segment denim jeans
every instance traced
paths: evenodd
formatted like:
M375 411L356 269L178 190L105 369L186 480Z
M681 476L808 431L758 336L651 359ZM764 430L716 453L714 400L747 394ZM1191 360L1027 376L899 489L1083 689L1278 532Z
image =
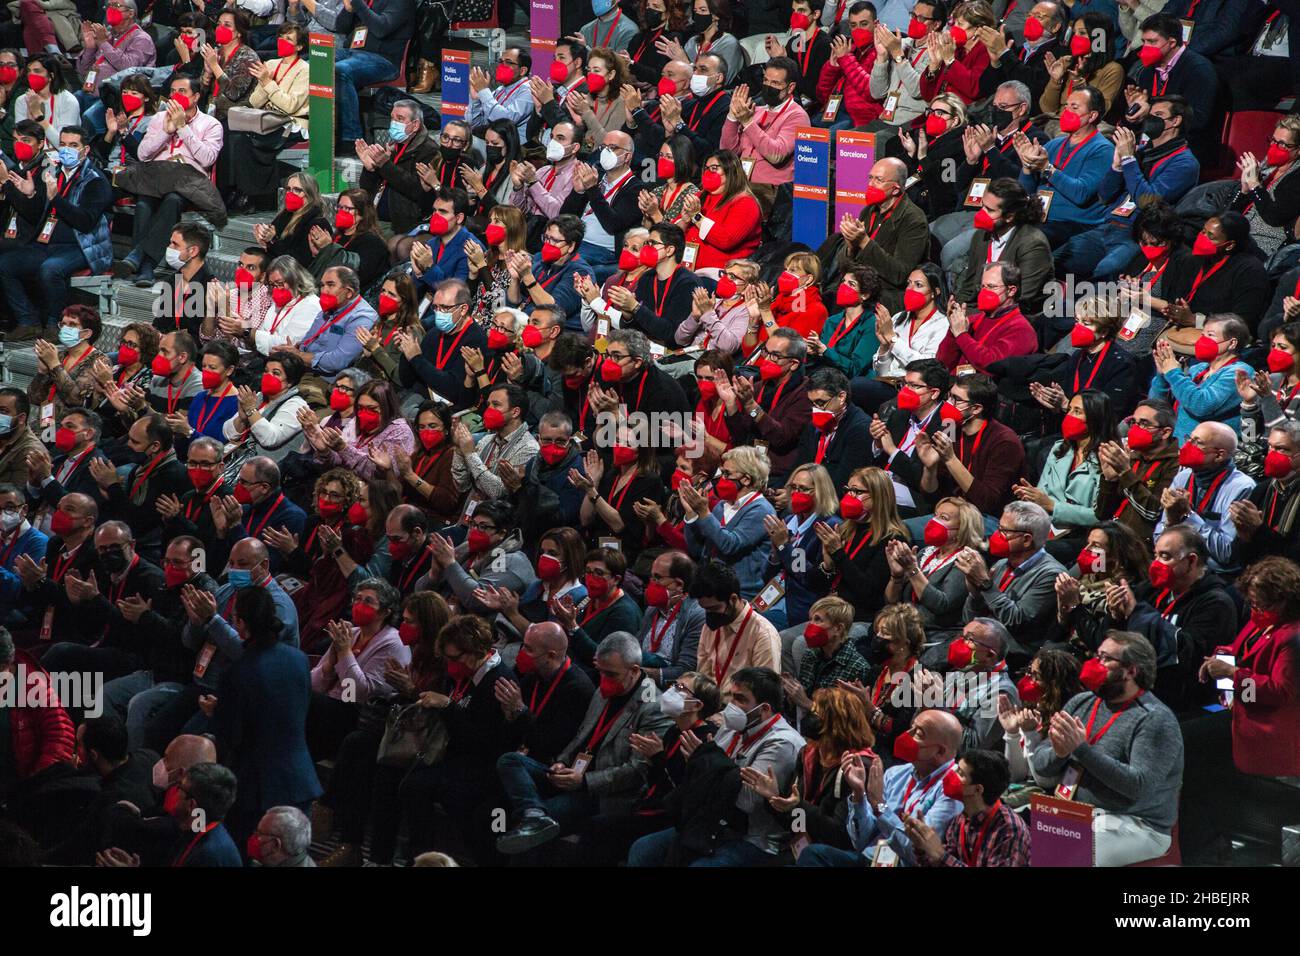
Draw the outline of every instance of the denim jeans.
M598 286L611 276L618 271L617 258L611 250L583 240L580 246L580 256L592 269L595 276L595 281Z
M79 90L73 93L81 109L81 125L92 135L101 135L106 132L105 116L105 106L99 95Z
M746 867L770 865L775 858L745 840L734 840L718 846L712 856L698 858L688 865L692 867ZM629 850L627 863L628 867L660 867L664 866L676 835L676 830L669 828L638 839Z
M73 243L32 244L0 254L0 287L19 325L41 325L45 321L27 295L23 280L36 280L44 290L46 301L46 314L51 324L57 323L67 302L69 291L69 280L72 274L89 266L80 245Z
M140 670L112 680L105 684L106 707L125 720L129 749L136 750L146 746L146 734L152 718L179 693L184 685L174 682L154 683L152 673L146 670Z
M1124 226L1108 222L1100 226L1075 236L1057 251L1055 256L1058 271L1095 281L1113 281L1140 250L1133 238L1130 229Z
M864 856L856 852L847 851L827 845L815 844L806 848L800 855L797 862L797 866L804 867L861 867L866 865Z
M585 819L595 814L598 807L598 799L586 792L560 792L549 783L546 776L549 766L523 754L513 752L501 755L496 766L499 779L511 805L512 819L518 819L525 810L539 810L559 822L564 833L572 832Z
M364 132L361 126L358 89L370 84L393 79L399 74L399 65L374 53L361 50L341 49L336 51L336 85L339 137L342 142L349 143L363 136Z

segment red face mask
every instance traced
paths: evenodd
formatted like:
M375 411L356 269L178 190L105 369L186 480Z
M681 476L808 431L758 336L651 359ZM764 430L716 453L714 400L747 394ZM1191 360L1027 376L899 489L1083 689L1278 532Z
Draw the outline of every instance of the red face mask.
M352 622L359 627L366 627L374 623L378 616L378 609L367 603L357 601L352 604Z
M173 371L171 361L162 354L156 355L151 364L151 370L155 375L163 377L169 377Z
M565 376L563 380L566 388L573 391L580 390L587 381L587 376L582 375L576 376Z
M806 625L804 631L805 639L809 648L817 649L824 646L829 642L830 636L830 632L828 628L810 621Z
M636 448L630 446L620 445L615 445L612 451L612 460L616 467L625 467L633 463L637 460L638 452Z
M959 26L953 25L949 31L954 43L959 47L964 45L968 39L968 35L967 31Z
M669 78L665 77L660 79L657 85L657 91L660 97L671 96L676 94L677 88L676 82Z
M957 424L962 424L964 420L961 412L956 406L946 400L940 406L939 412L941 421L951 421Z
M760 375L761 381L769 381L779 378L786 370L777 362L766 359L761 359L757 364Z
M836 294L836 304L842 307L849 307L861 303L861 296L858 290L849 284L843 282L837 287Z
M851 32L851 37L854 47L860 49L865 48L873 42L873 35L872 31L864 28L854 28Z
M48 84L48 78L44 75L28 73L28 81L29 87L36 92L42 92Z
M356 417L359 430L367 434L375 432L381 426L381 413L376 410L363 408L358 409Z
M805 13L798 12L791 13L790 26L792 30L806 30L810 24L810 18Z
M948 120L944 117L937 114L932 114L926 117L924 128L928 137L935 138L942 135L948 129Z
M284 202L286 210L293 212L301 209L305 204L305 198L297 193L286 192Z
M190 572L185 568L176 568L170 565L166 565L163 567L165 584L169 588L174 588L187 581L190 577Z
M1017 690L1022 704L1035 704L1043 697L1043 688L1035 679L1026 673L1017 683Z
M1270 372L1279 373L1290 371L1294 367L1295 354L1274 348L1268 352L1266 360Z
M1066 415L1063 420L1062 425L1062 436L1068 441L1076 441L1082 438L1088 434L1088 424L1084 418L1074 415Z
M1044 33L1044 26L1040 21L1031 16L1026 18L1023 29L1023 35L1026 40L1032 42L1040 40Z
M1061 131L1067 133L1073 133L1082 127L1082 121L1080 115L1070 110L1066 109L1060 114L1059 123Z
M563 83L567 78L569 74L569 64L562 63L558 61L553 61L550 66L549 73L551 80L555 83Z
M951 769L945 775L942 782L942 790L945 796L954 800L961 800L964 795L964 784L959 774ZM1037 21L1028 19L1027 23Z
M1147 429L1140 425L1135 424L1129 427L1127 438L1127 444L1129 449L1133 451L1139 451L1149 447L1154 443L1154 435Z
M1164 55L1164 51L1158 47L1151 45L1144 45L1139 48L1138 53L1139 58L1143 65L1148 68L1154 67L1160 62Z
M1094 330L1082 324L1076 324L1071 331L1071 344L1077 348L1086 348L1096 343L1096 334Z
M36 152L35 148L29 144L19 140L15 140L14 147L14 151L16 159L23 163L30 161Z
M164 798L163 808L166 815L174 817L181 804L181 791L179 785L173 785L167 789Z
M989 289L981 289L977 296L977 305L980 311L986 313L990 313L998 309L1002 303L1002 297L996 292Z
M1198 233L1194 241L1192 249L1192 255L1199 257L1211 257L1217 255L1220 250L1220 246L1203 233Z
M337 412L341 412L347 409L351 403L351 398L347 394L336 388L331 391L329 403L331 409Z
M1006 558L1010 552L1009 540L1003 532L999 531L995 531L989 538L988 549L991 556L999 559Z
M898 736L895 740L893 748L893 754L895 758L905 763L913 763L920 755L920 745L909 731Z
M521 341L524 346L528 348L535 349L543 343L543 336L541 331L537 326L531 325L526 325L521 333Z
M419 436L421 444L427 451L431 451L443 443L445 437L441 428L430 428L426 427L419 429Z
M947 526L936 519L931 518L927 523L924 529L923 536L925 544L932 547L941 547L948 543L950 536L950 532Z
M1098 555L1089 547L1085 547L1080 551L1076 560L1081 571L1085 574L1089 574L1093 573L1098 560Z
M504 226L495 222L488 224L485 230L485 239L488 244L495 247L503 244L507 237L507 231Z
M1280 452L1271 450L1266 453L1264 464L1264 473L1266 477L1274 479L1281 479L1290 475L1293 469L1292 457Z
M730 502L734 502L737 498L739 494L739 485L735 480L723 477L717 480L714 484L714 490L718 497L724 501Z
M241 504L250 504L252 500L251 492L248 490L247 486L242 483L237 483L232 496Z
M352 228L356 223L356 216L352 211L345 209L337 209L335 216L335 224L337 229L344 230Z
M250 288L256 283L256 279L252 272L240 265L235 272L235 277L236 285L240 288L246 290Z
M449 660L446 664L447 673L455 682L460 683L471 679L475 671L459 660Z
M74 524L76 520L73 516L60 509L56 509L51 518L51 531L56 535L60 537L65 537L74 531Z
M800 282L799 278L794 274L788 271L784 271L778 276L777 283L777 287L780 292L786 294L792 293L799 288Z
M668 604L670 596L668 589L663 585L657 582L651 582L645 588L644 595L647 605L651 607L661 608L665 608Z
M914 17L909 20L907 31L907 36L914 40L918 40L925 36L927 32L927 28L924 22Z
M586 84L591 94L598 94L605 88L607 81L603 75L588 73L586 76Z
M358 526L362 526L366 524L369 518L369 512L367 507L359 502L356 502L349 507L347 514L347 519L350 524Z
M293 297L293 291L287 288L276 288L271 290L271 297L276 306L281 309L291 301Z
M678 468L673 473L670 477L670 487L675 492L683 482L689 482L691 477L690 474Z
M544 262L549 264L557 261L563 256L563 252L560 247L550 242L544 242L541 252L541 257Z
M403 621L400 625L398 630L399 636L403 644L407 646L412 646L416 644L421 636L420 626L416 623Z
M321 293L319 297L319 303L322 310L327 312L336 310L340 303L338 296L332 293Z
M515 668L517 673L524 676L534 673L536 669L536 663L534 658L528 650L526 646L521 645L516 657Z
M386 293L381 293L378 300L378 311L380 316L385 317L393 315L400 309L401 301L397 298Z
M899 390L896 401L897 407L902 410L913 411L919 408L921 404L921 400L919 395L915 390L908 386L904 386Z
M1253 626L1259 630L1263 630L1277 625L1279 621L1279 617L1278 613L1257 608L1252 608L1250 615L1250 620Z
M911 312L916 312L924 308L927 303L927 299L926 294L917 290L909 289L905 289L903 295L903 306L906 311Z
M500 84L509 84L514 78L514 71L513 67L506 63L502 62L497 65L495 72L496 81Z
M487 346L489 350L500 351L510 347L512 340L510 334L495 328L489 330L487 338Z
M638 256L639 263L649 268L655 267L659 261L659 253L658 248L647 243L641 247Z
M264 398L271 398L279 394L284 389L284 383L277 377L269 373L264 373L261 378L261 391Z
M969 642L959 637L949 645L947 653L947 660L950 667L956 670L960 670L970 666L974 658L974 651Z
M626 273L635 269L640 265L639 254L625 247L620 253L619 260L619 269Z
M1159 590L1169 589L1174 580L1174 573L1171 566L1157 559L1148 566L1148 577L1153 587Z
M559 577L563 570L563 563L553 555L543 554L539 556L536 567L537 575L540 579L547 581L553 580Z
M997 221L989 214L985 208L981 206L976 212L974 217L973 224L977 229L984 231L991 231L995 229L997 225Z
M886 201L888 194L881 188L873 185L869 185L864 194L864 201L867 206L877 206Z
M607 675L602 674L599 683L599 691L602 697L609 700L622 694L626 691L621 684L615 679Z
M1140 248L1144 256L1149 262L1153 262L1167 254L1168 250L1168 246L1162 245L1142 245Z
M484 412L482 416L483 426L490 431L497 431L504 427L506 423L505 415L500 410L493 407L488 407Z
M214 389L221 383L222 377L220 372L205 369L201 373L201 380L203 388L210 391Z
M607 596L611 586L609 580L601 576L589 573L584 576L584 584L589 595L594 599L599 600Z
M17 66L0 66L0 84L6 85L10 85L16 82L19 72Z
M547 444L540 447L539 453L543 459L548 465L553 467L559 464L564 460L568 453L568 445L559 445Z
M723 275L718 280L715 292L717 297L724 300L730 298L736 294L737 287L734 281L728 276Z
M285 37L277 37L277 56L282 59L294 56L296 52L296 47L294 41Z
M436 236L441 236L447 232L450 224L446 217L436 212L432 214L429 223L429 231Z
M722 188L724 181L722 173L715 170L705 170L702 175L701 180L701 185L703 190L708 193L714 193L718 191Z
M1181 446L1179 454L1179 464L1184 467L1195 469L1203 466L1207 460L1204 451L1198 446L1189 443Z
M831 427L835 420L835 416L833 412L827 409L813 408L811 411L811 420L813 425L821 431L826 431Z
M805 515L811 512L815 504L815 499L813 495L803 492L791 492L790 499L790 507L792 512L796 515Z
M204 468L188 467L187 472L190 480L195 489L201 490L211 485L215 478L215 476L211 470Z
M467 545L468 551L472 554L478 554L488 550L491 546L491 537L489 533L480 529L475 528L470 530L467 536Z
M56 431L55 436L55 443L57 450L65 454L69 453L75 446L77 441L76 433L71 429L63 427L59 427Z
M1084 662L1079 674L1080 683L1088 690L1093 693L1097 692L1107 680L1109 672L1106 666L1095 657Z
M1266 152L1266 163L1272 167L1279 167L1289 162L1291 157L1288 149L1278 146L1275 144L1270 144Z
M343 506L339 503L322 497L318 497L318 513L322 518L331 519L336 517L344 511Z
M214 36L218 44L223 45L229 44L233 40L235 35L232 29L223 25L218 25L214 32Z
M708 402L716 401L717 395L717 386L715 381L707 379L698 381L699 392L702 400Z
M621 381L623 374L623 370L620 363L612 359L605 359L601 364L601 376L604 381L608 383L615 383Z
M392 559L399 562L407 560L411 555L413 546L411 542L405 541L389 540L389 552Z
M857 520L863 517L866 512L865 506L861 499L856 495L847 492L840 500L840 514L843 519L848 520Z

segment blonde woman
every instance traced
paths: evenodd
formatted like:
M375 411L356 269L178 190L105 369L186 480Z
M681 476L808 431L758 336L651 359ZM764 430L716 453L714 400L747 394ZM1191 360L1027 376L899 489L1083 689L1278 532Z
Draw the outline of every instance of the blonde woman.
M270 224L260 223L253 227L254 238L273 258L287 254L309 269L316 255L310 245L308 237L313 229L319 227L328 235L332 235L332 224L326 215L318 182L311 173L299 172L290 176L285 183L284 207Z
M890 542L885 551L891 577L884 597L889 603L909 601L915 604L927 629L951 628L958 625L967 593L964 576L955 566L956 556L966 547L978 549L983 541L983 519L977 507L961 498L947 497L939 502L924 531L924 546L918 550L901 541Z
M732 565L739 579L741 596L747 600L754 598L764 586L770 543L765 527L765 518L775 514L775 509L763 493L767 486L771 468L766 448L750 446L732 448L724 454L713 488L719 502L710 510L707 496L699 491L689 482L682 482L677 490L685 512L685 538L690 556L698 562L716 558Z
M808 620L809 609L819 595L808 583L809 566L821 557L821 544L813 528L816 523L838 524L838 501L832 479L824 466L819 464L804 464L793 470L780 495L786 506L784 519L775 514L766 517L763 524L772 545L766 573L768 581L779 581L784 591L782 598L769 605L764 601L763 613L778 629L801 624Z
M524 213L518 207L507 205L496 205L489 213L483 244L473 240L466 241L465 248L468 264L468 279L471 295L471 316L479 324L487 327L497 306L505 301L510 282L510 276L506 266L506 257L513 252L526 251L527 227Z
M750 312L746 300L746 290L758 283L761 267L750 259L737 259L731 261L720 274L715 292L712 296L702 287L698 287L693 297L691 314L682 320L675 334L676 344L707 350L713 348L735 355L740 349L750 323Z
M810 564L808 579L810 586L820 594L834 593L842 596L856 607L860 617L873 616L885 603L885 593L889 577L886 547L893 540L908 541L909 535L898 513L892 480L883 469L868 467L853 471L846 484L846 490L839 503L841 523L837 528L825 522L816 522L813 527L822 545L822 560Z
M899 132L898 143L910 178L916 181L907 191L907 196L924 210L932 221L938 217L961 209L965 193L958 189L955 176L950 173L966 161L962 132L966 126L968 117L966 103L955 93L945 92L934 96L926 112L923 127L914 137L906 132Z

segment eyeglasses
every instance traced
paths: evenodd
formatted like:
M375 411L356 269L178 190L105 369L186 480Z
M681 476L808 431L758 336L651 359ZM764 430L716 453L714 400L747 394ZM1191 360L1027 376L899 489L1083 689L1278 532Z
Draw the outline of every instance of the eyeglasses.
M1269 145L1277 146L1277 147L1288 150L1293 150L1297 148L1296 144L1293 144L1277 140L1275 137L1269 141Z
M456 145L462 147L468 144L468 138L443 134L439 138L441 145Z
M343 492L324 490L320 493L319 497L334 502L343 501L347 499L347 495Z
M1114 663L1121 664L1125 663L1121 659L1108 654L1107 653L1098 651L1095 656L1097 660L1104 664Z
M1029 532L1016 529L1007 529L1000 526L996 530L1005 536L1012 535L1024 535L1029 534Z
M630 358L630 354L615 353L607 350L605 354L607 359L620 363Z
M497 527L495 524L484 522L471 522L469 526L471 529L489 533L493 533L497 531Z
M211 462L188 460L186 464L188 468L197 468L210 469L215 467L221 463L219 462Z

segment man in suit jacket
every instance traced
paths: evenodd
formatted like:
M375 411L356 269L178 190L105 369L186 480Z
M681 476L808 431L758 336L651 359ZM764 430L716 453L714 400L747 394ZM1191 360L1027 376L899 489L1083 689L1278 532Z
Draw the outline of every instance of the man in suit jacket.
M151 412L138 420L128 430L127 443L129 450L142 457L140 463L132 467L123 478L108 460L91 460L89 467L96 484L102 517L122 520L134 532L140 553L154 561L160 560L162 550L161 535L162 518L156 507L159 498L169 495L178 496L192 488L186 469L177 459L173 441L174 435L165 416Z
M1211 126L1218 86L1218 76L1212 64L1202 55L1186 47L1182 40L1182 25L1178 17L1162 13L1147 18L1140 26L1141 45L1137 47L1140 64L1135 64L1124 90L1128 107L1123 123L1136 131L1141 129L1156 98L1176 94L1185 97L1191 112L1185 122L1185 132L1193 152L1204 167L1217 159L1218 138Z
M647 608L637 635L643 653L643 671L653 680L661 691L671 686L682 674L695 669L700 636L705 624L705 612L687 592L695 572L695 564L685 552L673 550L662 553L653 561L645 595Z
M1024 83L1029 89L1034 103L1038 102L1049 80L1047 65L1050 57L1057 59L1070 54L1069 44L1062 40L1067 25L1068 7L1052 0L1043 0L1029 9L1021 34L1009 44L1008 39L1000 30L993 28L981 33L989 47L990 64L980 76L979 90L981 98L988 96L999 83L1012 80Z
M945 403L951 377L943 364L933 359L920 359L906 365L903 385L898 394L896 407L884 420L873 414L870 430L875 463L889 472L895 483L907 487L915 497L920 495L924 467L917 455L917 439L919 434L931 435L943 427L942 407Z
M236 776L227 768L215 762L191 766L182 777L174 804L168 811L178 831L170 865L174 867L242 867L243 862L238 849L223 822L236 800ZM196 820L205 820L205 825L197 831L194 826Z
M29 471L27 494L29 503L54 510L64 495L74 492L90 495L96 494L98 487L89 469L90 458L103 459L107 457L98 447L102 429L102 420L98 414L86 408L70 408L65 411L55 433L55 444L61 454L52 460L45 447L34 448L29 455Z
M1011 487L1023 473L1025 457L1023 445L1014 431L995 419L999 398L995 383L985 375L971 374L958 377L951 387L949 401L963 416L956 442L950 441L943 433L917 439L924 470L922 489L925 494L940 497L955 495L970 501L986 516L998 514L1011 497Z
M508 724L507 737L511 746L549 767L579 729L592 699L594 688L583 667L574 667L568 655L569 639L562 627L551 620L532 624L525 632L514 666L519 678L518 684L506 678L500 682L497 696Z
M810 461L821 464L826 468L837 491L843 488L852 472L869 464L871 460L870 420L862 409L851 401L849 379L837 369L819 369L809 377L808 394L812 424L803 430L797 458L801 462Z
M512 856L539 847L565 832L571 832L589 816L626 809L634 802L642 784L646 759L631 747L631 735L662 737L673 723L659 707L659 692L653 680L641 670L641 648L635 637L625 632L615 632L603 640L595 652L595 663L601 677L599 690L592 698L579 730L551 767L522 753L506 753L498 760L497 770L517 823L497 840L497 850Z
M793 468L806 459L800 457L800 440L811 419L807 381L802 370L807 354L807 344L795 331L779 329L768 337L765 357L758 362L760 373L756 381L739 374L731 378L731 389L721 389L725 419L735 447L753 444L757 439L766 442L772 470L768 485L779 488Z
M989 183L981 198L965 257L965 267L955 282L953 294L958 301L970 306L977 305L985 265L995 261L1015 265L1021 272L1020 309L1027 314L1040 313L1054 279L1052 250L1047 238L1038 226L1042 219L1042 208L1037 198L1027 193L1017 179L999 178Z

